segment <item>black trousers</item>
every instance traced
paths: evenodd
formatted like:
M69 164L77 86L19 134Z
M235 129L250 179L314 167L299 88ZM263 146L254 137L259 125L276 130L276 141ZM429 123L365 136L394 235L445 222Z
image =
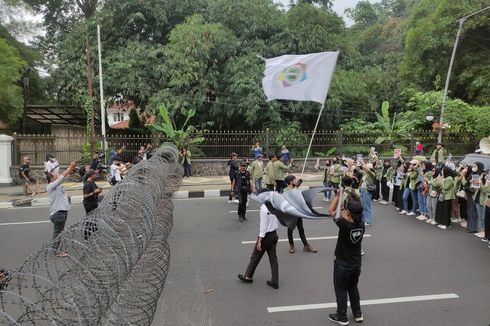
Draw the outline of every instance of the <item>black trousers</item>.
M380 189L380 180L376 179L375 178L374 182L376 186L376 190L375 191L372 195L372 199L374 200L378 200L379 199Z
M272 275L271 282L278 284L278 263L276 249L277 248L278 236L276 231L272 231L267 233L261 241L261 251L257 250L256 246L255 246L248 266L244 275L249 278L253 278L254 273L261 259L265 252L267 252L271 268L271 273Z
M61 246L61 241L58 236L59 236L64 229L68 213L66 210L62 210L64 211L58 211L51 216L50 215L50 219L54 226L53 234L52 238L53 242L52 243L51 248L55 250L60 250Z
M246 207L248 196L248 192L246 191L241 191L239 192L238 193L238 201L239 199L238 208L238 216L240 216L244 217L246 213Z
M458 203L459 201L459 205L460 215L461 219L466 220L468 219L467 214L467 203L466 199L459 197L457 197Z
M490 207L486 207L485 210L485 236L487 239L490 238Z
M308 246L309 245L306 239L305 233L304 230L302 218L298 218L296 227L297 227L299 234L301 240L304 246ZM293 230L289 228L288 227L287 233L289 244L292 246L294 246L293 234Z
M361 271L361 266L356 266L344 261L336 259L334 262L334 284L337 306L337 313L341 316L346 316L347 312L347 296L349 296L352 311L355 315L361 313L360 298L358 287L358 282Z
M276 184L276 188L275 191L279 192L277 193L282 193L283 191L287 186L286 182L283 180L275 180Z
M436 216L435 221L439 224L441 224L449 227L451 224L451 222L452 200L445 200L442 202L438 201L436 207Z
M90 221L86 221L84 227L84 239L87 240L92 234L93 233L97 231L97 226L94 220ZM98 207L98 203L96 202L94 203L85 203L83 204L87 215L93 210L97 208Z
M402 194L400 190L400 186L398 185L394 185L393 188L393 194L392 201L395 205L395 207L402 209L403 209L402 196Z
M389 192L390 190L387 184L387 180L384 176L381 180L381 190L382 198L384 201L388 201L389 199Z

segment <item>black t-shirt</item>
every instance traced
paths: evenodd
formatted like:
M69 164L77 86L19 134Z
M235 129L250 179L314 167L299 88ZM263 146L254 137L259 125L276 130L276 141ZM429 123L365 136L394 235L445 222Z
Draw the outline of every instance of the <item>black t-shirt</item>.
M245 170L242 174L239 169L236 173L236 177L237 183L236 187L237 187L236 191L239 192L247 192L249 191L250 181L251 176L249 172Z
M22 179L23 177L21 173L22 172L24 172L25 175L28 179L29 177L30 168L29 165L25 164L24 164L20 166L19 171L19 175Z
M361 265L361 245L365 229L364 221L357 225L348 221L343 218L339 218L334 220L339 228L338 239L335 251L335 255L337 259L355 265Z
M96 170L100 162L100 159L93 159L91 160L90 169L95 170Z
M98 188L95 182L86 181L84 184L83 189L83 195L92 193ZM83 199L83 204L86 205L97 204L98 202L98 194L93 194L95 195Z
M237 161L235 160L229 160L228 163L229 167L230 165L229 176L232 181L236 175L237 171L239 170L239 166Z

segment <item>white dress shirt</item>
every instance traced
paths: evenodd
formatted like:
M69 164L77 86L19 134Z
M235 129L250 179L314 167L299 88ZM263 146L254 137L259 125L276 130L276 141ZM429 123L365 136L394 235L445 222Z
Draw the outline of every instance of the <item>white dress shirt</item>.
M277 230L278 226L278 222L277 217L273 214L270 213L264 203L261 205L260 214L260 223L259 236L260 238L264 238L266 233L271 232Z

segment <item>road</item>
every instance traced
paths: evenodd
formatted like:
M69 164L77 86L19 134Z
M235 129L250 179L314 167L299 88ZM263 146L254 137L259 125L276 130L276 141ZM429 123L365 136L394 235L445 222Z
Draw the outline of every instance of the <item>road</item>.
M227 203L226 198L175 200L174 228L169 240L171 248L171 265L165 288L159 303L153 325L211 325L215 326L282 325L329 325L326 315L335 311L335 298L332 279L333 259L337 230L335 224L330 220L304 221L307 238L319 238L309 242L320 251L315 254L299 251L289 255L287 242L279 242L278 249L280 287L277 291L264 284L270 278L270 269L266 255L257 270L252 284L243 284L236 278L236 274L244 272L252 251L258 228L258 204L250 203L247 223L238 222L235 205ZM365 320L363 325L383 326L428 325L461 326L490 325L490 313L488 295L490 288L490 249L483 243L457 226L446 232L410 217L397 214L393 207L373 203L375 215L374 226L367 228L363 246L365 253L360 283L361 300L365 301L363 308ZM52 231L47 207L0 209L0 265L8 268L17 266L31 253L48 243ZM73 223L83 212L82 205L74 205L68 220ZM286 228L279 229L280 239L286 239ZM318 200L314 206L325 206L325 202ZM351 324L356 324L350 315ZM297 248L302 249L298 240ZM23 222L42 222L29 224Z

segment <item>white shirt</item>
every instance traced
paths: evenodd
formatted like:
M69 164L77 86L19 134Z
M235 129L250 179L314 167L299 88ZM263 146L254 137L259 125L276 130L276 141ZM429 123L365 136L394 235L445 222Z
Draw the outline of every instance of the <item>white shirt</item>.
M261 205L260 214L260 223L259 236L260 238L264 238L266 233L271 232L277 230L278 226L278 222L277 217L273 214L270 213L264 203Z
M56 174L54 175L59 175L59 162L56 160L53 161L49 160L48 160L45 165L46 169L46 172Z
M110 175L114 177L116 181L121 181L121 176L119 168L119 166L112 164L110 168Z

